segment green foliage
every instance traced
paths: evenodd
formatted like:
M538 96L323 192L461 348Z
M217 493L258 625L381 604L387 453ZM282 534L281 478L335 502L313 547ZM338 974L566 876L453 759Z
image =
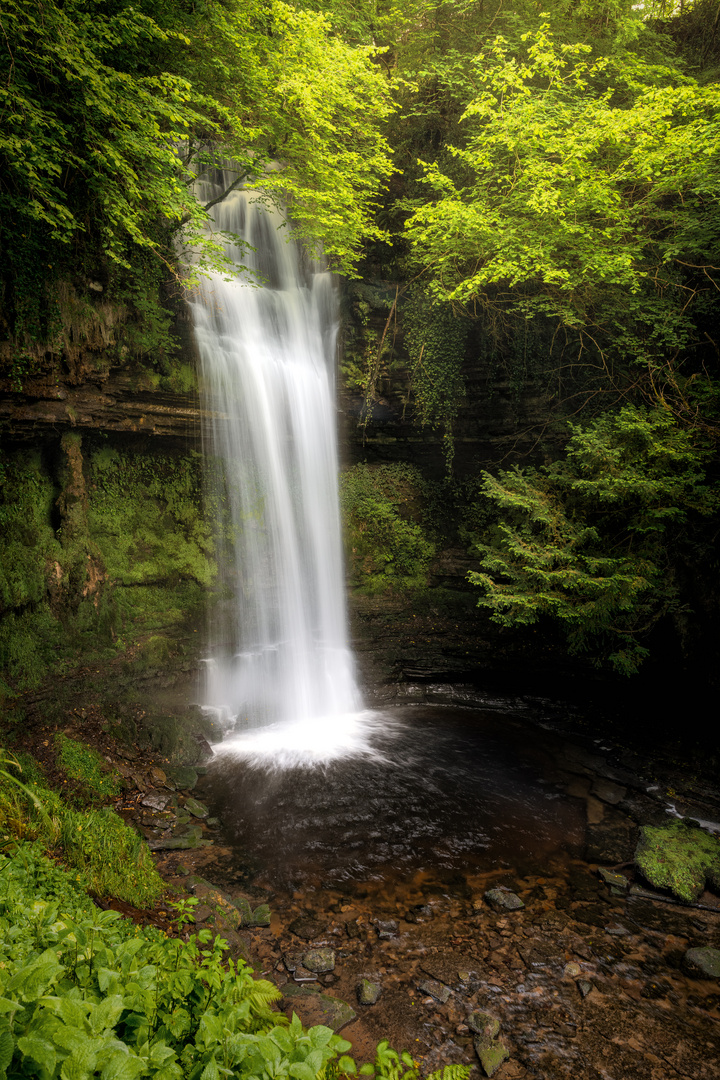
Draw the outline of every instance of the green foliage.
M40 452L36 450L4 457L0 490L0 532L2 536L3 556L0 560L0 610L23 607L40 602L46 591L45 571L47 563L60 557L62 551L51 524L51 516L58 491L43 466Z
M91 479L94 486L88 517L89 526L102 555L108 574L116 584L134 586L155 582L189 579L207 587L214 580L215 566L212 557L214 546L212 529L201 512L201 481L199 463L191 457L130 456L105 447L93 454L90 460Z
M380 127L390 108L389 95L370 48L351 48L332 33L322 15L299 11L279 1L240 0L190 7L179 0L131 4L123 0L109 8L98 0L48 1L39 10L34 0L14 0L3 10L0 52L0 100L5 121L0 139L0 238L3 320L11 339L5 358L17 389L25 375L47 364L46 350L78 355L71 326L64 317L61 293L78 288L80 305L123 326L103 343L117 355L174 351L162 290L163 277L190 283L200 272L231 270L223 239L206 228L209 209L200 204L194 190L195 177L222 155L237 162L239 179L262 187L269 197L290 202L298 229L313 245L321 242L335 264L349 271L365 235L383 235L371 218L376 193L393 169ZM266 169L273 156L282 167Z
M98 912L70 877L43 857L34 846L23 845L12 860L0 855L0 998L4 1023L0 1023L0 1065L15 1075L37 1075L50 1080L86 1080L99 1074L108 1080L145 1076L161 1080L211 1080L225 1074L240 1078L272 1077L276 1080L313 1080L328 1073L357 1074L357 1066L347 1054L350 1044L322 1025L304 1030L295 1014L290 1023L269 1007L281 994L270 982L254 979L244 963L224 959L225 943L205 929L185 942L168 938L152 928L138 928L112 911ZM398 1055L384 1043L379 1044L374 1071L384 1080L416 1080L417 1074L409 1054Z
M495 505L496 522L477 545L482 572L470 572L469 579L484 590L478 604L491 610L493 619L503 625L534 624L540 616L551 616L564 628L571 652L589 651L597 663L607 660L620 672L633 673L647 653L646 638L658 618L681 607L674 567L689 555L684 545L689 525L718 505L716 494L705 484L703 461L706 456L666 412L641 410L628 405L615 414L608 413L586 426L574 425L565 458L541 469L524 468L484 477L484 495Z
M140 907L153 904L166 889L157 872L147 847L139 835L110 810L74 810L42 780L32 779L25 785L18 784L16 778L0 774L0 822L8 837L36 839L49 850L60 844L67 865L77 870L87 888L99 896L111 895Z
M91 747L68 737L59 732L55 737L58 766L69 778L78 781L91 796L98 796L105 799L117 796L122 788L120 777L108 768L98 752Z
M697 900L703 891L707 880L716 888L720 888L720 839L698 828L677 821L660 827L643 826L635 855L635 863L646 879L655 887L668 888L684 902L691 903Z
M671 67L646 62L622 44L609 56L590 45L558 40L547 23L522 35L521 44L498 36L473 62L476 89L463 114L464 141L451 147L448 164L428 163L424 172L429 198L413 212L406 229L417 262L425 267L435 296L463 305L471 312L503 302L529 314L549 314L589 335L587 345L601 333L611 335L603 347L646 361L693 340L692 304L715 287L711 265L719 234L717 148L720 131L717 122L719 99L717 86L703 86ZM705 268L704 285L688 267Z
M417 290L403 310L403 324L405 339L412 364L411 377L416 412L421 423L432 427L443 426L444 432L447 472L451 471L454 449L452 427L459 406L465 395L465 385L462 373L467 333L467 321L458 315L449 304L436 302L426 291Z
M387 464L374 466L360 464L344 472L341 479L341 505L345 524L350 576L353 583L370 593L426 586L429 568L435 549L414 517L420 517L421 476L412 466Z

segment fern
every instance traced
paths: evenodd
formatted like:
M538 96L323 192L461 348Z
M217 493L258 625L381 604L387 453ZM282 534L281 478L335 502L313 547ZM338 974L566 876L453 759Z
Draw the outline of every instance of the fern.
M451 1064L437 1070L428 1076L426 1080L467 1080L471 1071L471 1066L456 1064Z

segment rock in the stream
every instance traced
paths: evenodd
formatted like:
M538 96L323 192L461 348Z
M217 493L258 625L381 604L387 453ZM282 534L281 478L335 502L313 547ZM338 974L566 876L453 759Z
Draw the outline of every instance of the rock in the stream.
M310 950L303 955L303 964L306 969L316 973L325 973L334 970L335 964L335 952L330 948L324 947Z
M497 887L486 891L484 894L485 901L497 912L510 912L522 909L525 905L518 895L508 889L501 887Z
M696 978L713 979L720 979L720 950L710 947L702 947L689 949L683 956L682 967L686 974Z
M373 982L367 979L362 979L357 988L357 994L359 1005L374 1005L378 1000L382 991L381 985Z
M436 980L432 979L421 980L416 983L417 989L424 993L429 995L442 1004L445 1004L449 999L451 992L449 988Z
M149 849L158 851L167 850L185 850L196 849L206 847L211 845L212 841L202 839L202 830L198 827L188 829L185 833L175 834L171 838L148 842Z
M467 1024L471 1031L475 1032L476 1038L475 1040L476 1050L479 1045L488 1046L495 1040L500 1030L500 1021L496 1018L485 1012L481 1011L476 1011L471 1013L467 1020Z
M167 794L156 791L149 791L141 800L141 805L158 811L164 811L166 807L171 800L172 796Z
M506 1047L496 1040L487 1045L478 1045L479 1040L475 1039L475 1049L486 1076L489 1078L493 1076L504 1062L509 1059L510 1055Z
M378 933L379 940L388 940L397 936L398 930L397 922L393 920L376 920L375 923Z
M571 961L564 966L563 975L566 977L577 979L581 975L582 971L581 966L577 962Z
M296 1012L305 1027L322 1025L330 1028L336 1033L355 1019L357 1015L350 1005L342 1000L313 990L307 987L288 984L281 989L289 1011Z
M309 941L322 935L325 930L325 924L313 917L308 915L296 918L288 927L289 931L304 940Z
M194 768L187 766L178 766L176 767L168 768L167 773L178 789L185 790L191 790L196 786L198 779L198 773Z
M628 879L623 875L617 872L606 869L602 867L598 867L598 873L604 882L610 886L624 891L628 889L629 885Z
M593 984L587 980L579 980L577 983L578 989L580 993L583 998L587 997L587 996L593 988Z
M611 805L616 805L624 799L627 792L626 788L610 780L600 777L596 777L593 781L591 788L592 793L599 799Z
M208 817L209 811L207 807L193 797L188 797L185 801L185 810L195 817L200 819Z

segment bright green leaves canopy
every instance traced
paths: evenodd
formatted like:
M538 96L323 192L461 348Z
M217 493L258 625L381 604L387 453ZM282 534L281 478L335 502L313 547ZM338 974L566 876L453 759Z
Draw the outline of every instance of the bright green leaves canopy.
M387 147L378 126L391 112L389 93L380 73L372 64L373 48L351 48L330 34L329 24L320 16L294 11L291 7L277 2L273 8L282 37L272 58L273 94L263 105L262 125L272 133L272 151L283 167L262 177L262 188L278 194L287 203L302 236L322 241L325 253L333 263L349 271L362 239L380 239L386 235L372 220L379 184L393 172Z
M619 672L632 673L646 654L647 634L661 615L679 609L679 594L671 551L678 555L688 523L717 508L718 498L704 483L703 452L694 447L688 434L663 410L646 411L628 405L616 413L606 413L588 426L574 426L564 459L543 468L501 472L496 478L484 473L483 491L498 518L477 545L482 572L470 572L469 579L484 590L478 604L491 610L493 619L504 625L533 624L543 615L557 620L566 633L571 652L589 652L597 662L608 659Z
M663 293L666 327L659 331L665 345L679 345L686 335L686 306L691 293L716 288L712 254L720 237L720 121L720 88L704 87L674 71L644 64L630 53L594 59L589 45L559 45L545 25L523 37L527 53L521 57L500 37L473 61L479 91L464 111L466 144L450 148L455 164L452 170L428 163L425 176L432 200L414 210L406 228L417 261L425 266L435 294L472 310L500 290L513 291L512 301L522 309L558 316L566 325L621 329L617 308L630 305L633 320L644 315L628 298L647 291ZM687 263L704 281L687 285ZM636 337L631 350L642 355L648 345Z
M2 243L20 260L24 239L48 246L46 269L55 261L50 249L79 245L118 265L131 268L138 247L173 262L172 235L183 225L197 241L205 214L193 193L190 160L200 144L236 158L248 174L262 177L264 164L276 154L283 167L266 187L281 197L289 197L305 233L324 243L339 265L349 268L366 232L378 234L370 218L375 193L391 169L379 126L390 109L385 86L367 51L354 50L334 37L322 16L298 12L277 0L217 0L190 6L179 0L132 6L124 0L109 5L99 0L49 0L41 5L29 0L13 0L3 6L0 54L0 205L3 223ZM205 259L221 252L206 245Z

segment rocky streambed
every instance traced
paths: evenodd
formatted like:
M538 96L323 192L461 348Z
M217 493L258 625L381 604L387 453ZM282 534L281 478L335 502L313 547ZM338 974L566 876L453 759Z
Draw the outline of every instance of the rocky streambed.
M326 1023L352 1041L357 1059L369 1060L379 1039L411 1052L424 1074L451 1062L471 1065L479 1077L589 1080L713 1080L720 1072L720 927L720 897L706 890L693 905L681 904L640 877L632 861L641 826L665 823L674 814L711 821L720 819L720 798L696 763L643 758L636 749L539 723L515 702L509 707L400 715L402 732L393 742L396 763L358 761L312 770L270 771L170 764L134 747L104 747L106 756L126 779L127 789L117 809L144 834L175 894L194 897L196 925L222 934L234 956L249 959L258 974L274 981L284 995L278 1006L309 1024ZM173 931L172 907L143 913L112 906ZM401 761L406 733L414 753ZM432 741L438 726L451 738Z

